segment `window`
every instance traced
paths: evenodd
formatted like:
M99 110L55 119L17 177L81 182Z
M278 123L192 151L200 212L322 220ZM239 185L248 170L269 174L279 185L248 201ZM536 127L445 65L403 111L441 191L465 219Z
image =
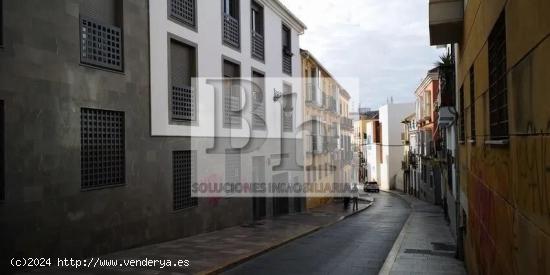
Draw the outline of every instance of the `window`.
M82 64L118 71L123 71L123 36L121 27L122 17L122 1L116 0L103 0L99 1L83 1L80 5L80 61Z
M108 186L121 185L125 183L125 129L124 112L85 108L81 108L81 188L85 189L98 188Z
M237 80L240 76L240 67L238 64L231 62L227 60L223 60L223 74L224 78L223 85L223 99L224 127L229 128L240 128L242 123L241 118L241 114L240 110L241 104L241 99L240 82Z
M224 9L223 20L223 41L225 44L235 48L240 48L240 31L239 8L239 0L222 0Z
M195 16L196 18L196 0L169 0L169 13L170 17L183 24L194 28L196 25Z
M171 118L174 121L194 121L196 118L196 102L195 90L192 86L192 78L196 76L196 60L195 62L196 51L194 47L181 43L172 38L170 41L170 55L169 59L170 67L170 88L171 94L170 98Z
M461 87L459 92L460 94L460 100L459 105L460 103L459 110L459 128L460 126L459 133L459 141L462 141L462 143L465 139L465 135L464 108L464 92L463 87Z
M241 156L239 152L227 151L226 150L225 157L225 182L228 183L240 183L241 181Z
M5 199L5 171L4 143L5 130L4 123L4 101L0 100L0 201Z
M194 165L196 156L193 151L174 151L172 155L173 159L173 209L178 210L193 207L198 205L198 197L192 197L191 191L191 187L194 181L195 173L195 169Z
M283 94L282 101L283 99L282 122L282 127L284 132L292 132L293 130L293 101L292 88L291 86L287 84L283 84Z
M252 71L252 77L253 75L252 84L252 128L256 130L262 130L266 129L266 125L265 118L266 115L265 110L265 82L264 75L256 71Z
M505 12L503 11L494 26L489 36L488 42L489 70L489 100L490 122L490 135L492 140L507 139L508 137L508 121L507 98L507 76L506 53L506 37Z
M252 52L252 57L264 61L264 22L263 7L255 1L251 1L251 32L252 42L251 46Z
M283 73L290 75L292 74L292 60L293 52L292 54L291 36L291 32L290 28L284 25L282 27L282 69Z
M470 139L473 141L477 140L476 139L476 128L475 121L476 117L475 98L475 73L473 64L469 71L470 81L470 131Z

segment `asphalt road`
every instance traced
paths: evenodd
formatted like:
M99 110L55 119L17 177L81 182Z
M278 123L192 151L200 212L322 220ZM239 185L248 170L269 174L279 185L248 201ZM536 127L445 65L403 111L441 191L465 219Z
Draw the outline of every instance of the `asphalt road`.
M254 258L224 273L226 274L339 274L377 274L384 262L386 257L406 220L410 212L408 204L398 197L387 193L372 194L376 202L368 209L331 226L318 231Z

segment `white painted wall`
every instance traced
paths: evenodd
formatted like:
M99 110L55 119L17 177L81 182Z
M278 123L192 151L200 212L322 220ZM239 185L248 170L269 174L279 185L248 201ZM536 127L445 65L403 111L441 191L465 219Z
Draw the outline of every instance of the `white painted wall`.
M151 72L151 132L152 136L230 137L251 137L249 125L244 118L242 129L223 129L222 96L217 95L217 106L214 101L214 90L203 78L220 78L222 74L222 55L240 62L242 78L251 78L252 67L266 74L266 113L267 131L255 131L252 136L275 138L281 137L281 100L273 102L273 90L282 91L284 81L292 85L294 91L298 96L295 100L294 118L295 126L302 122L302 105L295 102L302 102L301 67L299 48L299 29L292 27L297 25L291 22L288 15L284 19L269 5L264 5L265 39L265 64L251 58L250 13L250 0L240 0L240 16L241 50L237 51L222 44L222 4L220 0L197 0L197 32L168 19L167 1L149 0L150 16L150 50ZM197 45L197 72L199 79L197 85L197 123L191 125L171 124L169 120L168 61L168 33ZM292 67L293 76L282 74L282 22L292 29ZM301 133L290 133L283 136L301 139ZM250 110L245 110L242 116L250 118ZM214 115L218 116L217 125L215 124ZM274 1L260 0L267 3ZM219 108L216 113L215 105Z
M383 106L379 109L379 120L381 124L382 132L382 155L383 161L380 167L380 179L379 183L382 190L390 190L390 185L394 182L396 188L403 191L403 181L398 179L401 172L401 162L403 159L403 150L401 138L402 127L401 120L415 110L415 103L402 103L400 104L390 104Z
M378 182L380 178L379 177L380 165L378 161L378 144L373 144L375 135L374 130L374 121L366 121L366 131L367 137L366 144L364 149L366 153L367 171L367 177L368 181L374 181Z

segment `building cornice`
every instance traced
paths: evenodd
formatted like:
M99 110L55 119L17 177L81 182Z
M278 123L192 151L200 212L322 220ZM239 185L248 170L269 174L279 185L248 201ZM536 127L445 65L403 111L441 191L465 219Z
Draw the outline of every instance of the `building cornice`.
M284 22L294 29L300 34L303 34L307 27L305 24L278 0L257 0L257 1L273 10Z

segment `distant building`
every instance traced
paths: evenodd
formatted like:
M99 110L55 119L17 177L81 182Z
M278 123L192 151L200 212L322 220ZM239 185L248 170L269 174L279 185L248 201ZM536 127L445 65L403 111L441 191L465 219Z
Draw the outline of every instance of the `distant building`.
M404 190L404 184L402 176L402 166L403 146L401 138L402 127L401 123L404 117L413 112L414 112L414 103L398 103L394 104L389 104L382 106L379 110L379 120L381 131L381 148L380 167L379 182L381 190L389 190L391 189Z
M351 150L351 146L347 147L349 137L351 133L348 120L348 109L349 95L330 73L309 51L302 49L301 54L304 95L304 119L307 123L303 133L305 156L304 175L307 183L317 186L325 186L343 182L346 177L351 174L351 164L345 161L346 156L343 152ZM306 197L306 208L312 208L330 202L332 198L329 193L326 197Z
M441 178L439 165L434 164L437 157L436 148L439 144L440 139L438 131L436 105L439 92L439 74L438 67L430 70L415 92L416 100L416 126L418 127L415 133L416 150L413 156L416 160L416 167L412 169L412 174L417 176L412 180L416 183L418 197L429 202L440 204L442 199L441 186Z

